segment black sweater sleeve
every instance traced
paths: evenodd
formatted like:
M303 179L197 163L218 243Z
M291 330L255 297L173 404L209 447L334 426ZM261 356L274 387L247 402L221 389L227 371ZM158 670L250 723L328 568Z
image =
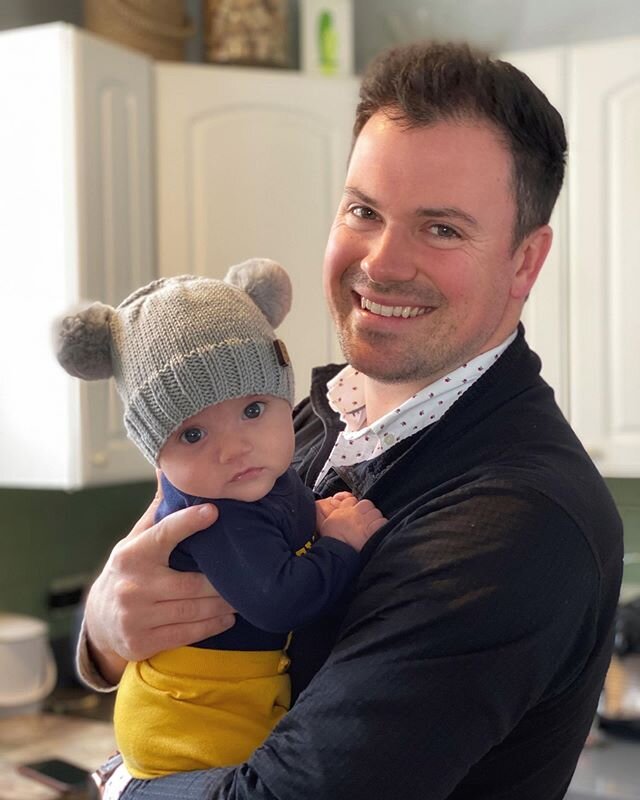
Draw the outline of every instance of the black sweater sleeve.
M468 797L556 798L554 742L574 737L579 751L588 719L559 714L548 732L549 749L535 774L536 787L509 785L503 793L458 795L455 788L490 749L499 752L501 740L521 722L523 753L527 753L526 735L540 735L533 720L528 728L524 721L543 704L553 707L559 697L574 690L571 685L593 648L599 577L593 555L573 520L552 501L532 491L476 486L472 493L461 492L427 511L420 509L402 521L380 543L362 573L338 641L328 659L284 719L248 762L234 769L213 770L129 784L125 798L143 798L293 800L305 796L349 800ZM509 754L495 765L508 776Z

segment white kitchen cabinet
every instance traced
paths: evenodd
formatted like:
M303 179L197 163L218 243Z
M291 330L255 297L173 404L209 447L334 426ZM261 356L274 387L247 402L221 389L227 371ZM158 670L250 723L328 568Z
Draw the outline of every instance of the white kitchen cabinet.
M279 331L291 354L299 399L307 393L311 367L332 360L342 360L322 293L321 266L329 228L342 191L349 151L358 84L357 79L329 79L282 71L166 63L156 65L156 165L158 184L158 254L160 274L166 276L184 273L222 277L229 266L254 255L278 259L291 275L294 290L292 310Z
M620 477L640 477L640 315L638 311L640 283L640 37L572 47L569 63L569 79L572 90L570 117L574 166L570 173L571 331L571 417L585 444L605 474Z
M154 248L151 154L152 61L66 25L57 23L0 33L0 181L0 273L2 277L0 296L0 486L66 488L152 477L152 470L125 436L120 405L111 381L88 383L70 378L55 362L51 340L52 321L63 312L89 298L117 304L134 288L154 278Z
M640 37L631 37L539 51L512 53L505 57L529 74L564 114L569 140L569 165L565 185L554 220L556 234L550 262L545 265L524 315L530 345L543 357L545 377L559 390L561 405L601 472L607 477L640 477L640 317L635 306L640 292L640 271L637 266L640 242Z
M531 294L525 305L523 319L529 343L541 357L543 362L542 375L554 389L556 399L566 416L570 417L569 314L569 280L568 225L568 194L565 182L553 212L551 223L554 233L553 245ZM566 69L566 51L563 47L506 54L504 58L526 73L545 93L550 101L564 117L567 104L565 77Z

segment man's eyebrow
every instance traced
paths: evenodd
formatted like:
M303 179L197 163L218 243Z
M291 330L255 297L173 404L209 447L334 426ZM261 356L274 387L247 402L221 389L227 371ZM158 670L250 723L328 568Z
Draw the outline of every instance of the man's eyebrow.
M477 228L478 224L477 219L460 209L452 207L440 207L438 208L420 208L416 211L418 216L440 219L449 219L454 218L466 223Z
M346 185L344 188L344 195L351 199L355 199L362 203L366 205L373 206L377 205L376 201L370 197L360 190L354 187Z
M436 208L420 207L416 211L416 215L420 217L427 217L439 219L452 219L461 221L475 227L479 226L476 218L460 209L453 207L440 207ZM377 207L377 202L371 197L357 188L347 185L344 189L344 194L346 198L356 200L368 206Z

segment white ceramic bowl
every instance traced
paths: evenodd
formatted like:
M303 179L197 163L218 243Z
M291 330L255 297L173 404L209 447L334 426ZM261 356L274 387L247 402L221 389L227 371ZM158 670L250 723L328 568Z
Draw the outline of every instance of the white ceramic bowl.
M57 676L56 666L48 641L48 631L46 623L42 620L22 615L0 613L0 717L5 717L38 711L44 699L54 688Z

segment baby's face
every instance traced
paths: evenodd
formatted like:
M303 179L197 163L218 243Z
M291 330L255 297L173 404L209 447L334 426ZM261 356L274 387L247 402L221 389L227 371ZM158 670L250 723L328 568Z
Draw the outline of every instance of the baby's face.
M278 477L286 471L292 459L294 442L291 407L287 401L271 396L253 396L229 400L210 406L187 420L172 434L161 450L158 461L160 467L171 483L185 493L211 499L233 499L252 502L268 494Z

